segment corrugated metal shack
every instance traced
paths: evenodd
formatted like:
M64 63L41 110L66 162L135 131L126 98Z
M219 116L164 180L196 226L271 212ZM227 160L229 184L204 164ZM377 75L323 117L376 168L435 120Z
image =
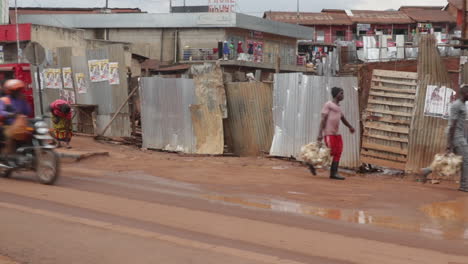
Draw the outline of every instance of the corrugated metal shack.
M128 95L127 68L128 60L126 56L132 56L128 51L126 51L123 44L113 44L102 48L92 49L86 49L86 56L72 56L72 47L57 48L57 61L40 67L43 105L45 114L48 110L48 105L55 100L60 99L65 99L75 105L84 105L97 107L94 133L99 133L109 124L113 116L119 110L119 106L124 103ZM128 103L117 115L105 135L111 137L129 137L131 133L131 127ZM109 61L117 66L115 79L118 79L118 83L110 83L107 76L101 81L91 81L89 66L89 61L106 61L109 68ZM38 88L34 88L34 93L36 113L41 113ZM54 72L50 70L55 70L55 78L59 83L60 88L56 87L51 87L49 73ZM65 78L65 73L68 68L71 76ZM35 75L34 87L37 87L38 80ZM70 78L71 83L67 84L65 80Z
M360 119L358 103L358 97L357 78L353 77L336 77L306 76L297 72L296 74L275 74L273 114L275 129L274 137L270 153L271 156L288 157L298 157L300 150L302 146L316 140L318 133L321 116L321 110L324 103L331 99L330 89L335 86L343 88L345 92L345 99L342 105L343 110L352 125L358 128ZM351 168L357 168L361 165L359 156L360 150L360 134L358 129L354 135L349 133L347 129L342 129L345 145L342 159L341 166Z

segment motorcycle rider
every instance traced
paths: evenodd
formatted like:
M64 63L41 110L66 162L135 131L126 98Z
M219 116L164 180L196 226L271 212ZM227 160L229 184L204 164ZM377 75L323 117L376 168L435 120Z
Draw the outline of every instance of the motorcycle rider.
M15 140L6 136L5 134L5 127L11 126L20 115L24 118L31 115L32 111L28 103L24 97L23 92L27 85L22 81L17 79L12 79L6 81L3 86L3 90L6 95L0 99L0 118L3 123L2 124L3 136L6 137L6 154L11 154L14 152Z

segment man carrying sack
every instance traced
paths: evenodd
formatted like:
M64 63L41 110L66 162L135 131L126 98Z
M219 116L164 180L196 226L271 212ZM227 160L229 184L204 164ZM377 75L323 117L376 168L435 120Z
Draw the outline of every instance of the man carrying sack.
M320 142L324 139L327 146L331 151L331 155L333 159L330 171L330 178L336 180L345 180L345 178L338 175L338 170L342 152L343 150L343 143L339 128L341 122L343 122L349 129L352 134L356 131L351 124L345 118L340 106L340 102L344 100L344 93L343 88L333 87L331 91L333 99L325 104L322 110L322 118L318 137L316 141Z

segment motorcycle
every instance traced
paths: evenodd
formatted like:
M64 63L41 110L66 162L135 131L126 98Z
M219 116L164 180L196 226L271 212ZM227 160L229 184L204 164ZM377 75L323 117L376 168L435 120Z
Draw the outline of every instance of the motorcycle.
M47 185L53 185L59 177L60 173L60 159L58 154L55 150L56 146L49 143L54 140L50 135L50 130L48 125L44 120L44 118L36 118L32 119L28 119L28 124L26 128L26 135L25 140L16 141L16 150L14 155L2 155L0 158L0 177L10 178L13 172L22 170L35 171L38 182Z

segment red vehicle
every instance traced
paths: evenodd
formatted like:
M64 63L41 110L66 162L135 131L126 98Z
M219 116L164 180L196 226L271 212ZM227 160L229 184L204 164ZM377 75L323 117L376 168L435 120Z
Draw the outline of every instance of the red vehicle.
M32 110L32 114L31 118L34 117L34 98L33 94L32 81L30 69L30 64L26 64L0 64L0 82L10 79L18 79L23 81L29 86L24 91L24 95L26 99L30 105Z

